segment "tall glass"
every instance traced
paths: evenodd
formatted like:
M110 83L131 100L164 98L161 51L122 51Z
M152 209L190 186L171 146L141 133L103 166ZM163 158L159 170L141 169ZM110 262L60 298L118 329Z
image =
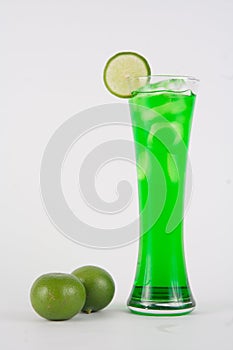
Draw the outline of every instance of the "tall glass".
M132 96L129 101L135 145L137 166L140 221L140 236L137 269L134 285L128 301L128 306L131 311L137 313L160 315L176 315L189 313L194 309L195 303L190 288L187 275L183 243L183 227L184 205L185 183L188 148L198 80L191 77L157 76L136 77L130 80Z

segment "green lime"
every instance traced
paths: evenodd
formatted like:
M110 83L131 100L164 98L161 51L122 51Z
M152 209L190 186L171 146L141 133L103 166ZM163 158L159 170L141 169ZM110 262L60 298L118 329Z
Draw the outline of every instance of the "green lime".
M83 285L78 278L72 275L63 273L49 273L43 275L36 279L31 288L30 297L32 305L34 309L40 316L49 320L66 320L71 318L79 312L80 312L84 305L86 297L85 289Z
M151 72L150 66L145 58L137 53L133 52L120 52L111 57L107 62L105 66L103 76L104 82L108 90L113 94L119 97L123 98L127 98L131 97L131 92L132 88L130 87L129 80L130 77L149 76Z
M86 290L86 301L82 311L88 313L94 312L102 309L106 307L110 303L113 298L115 290L115 285L113 280L111 276L108 272L101 268L96 266L83 266L73 271L72 274L79 278L83 284Z

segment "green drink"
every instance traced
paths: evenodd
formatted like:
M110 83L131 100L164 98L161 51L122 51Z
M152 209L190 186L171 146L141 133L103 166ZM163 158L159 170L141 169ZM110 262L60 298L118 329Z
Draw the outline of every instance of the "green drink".
M189 141L198 80L190 77L152 76L150 66L144 57L134 52L120 52L111 57L106 63L103 76L106 87L113 94L122 98L129 98L130 109L134 136L137 166L140 219L140 235L138 261L134 285L128 301L128 306L131 311L136 313L158 315L179 315L191 312L196 305L189 286L185 262L183 243L183 223L186 167Z
M160 315L175 315L188 313L194 309L195 303L189 286L185 262L183 243L183 219L186 165L192 118L196 96L194 92L198 81L194 78L180 77L152 76L132 79L132 96L129 101L135 145L137 165L140 218L140 237L137 270L134 285L128 302L128 306L132 312ZM135 89L135 85L140 87Z

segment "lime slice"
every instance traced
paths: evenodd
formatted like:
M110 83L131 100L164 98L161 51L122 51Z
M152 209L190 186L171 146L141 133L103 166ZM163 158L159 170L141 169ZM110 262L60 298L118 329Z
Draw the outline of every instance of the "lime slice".
M151 74L150 66L144 57L134 52L120 52L111 57L107 62L105 66L103 76L105 85L110 92L115 95L122 98L127 98L131 97L132 85L130 88L129 79L131 77L147 76ZM138 86L135 87L138 88Z

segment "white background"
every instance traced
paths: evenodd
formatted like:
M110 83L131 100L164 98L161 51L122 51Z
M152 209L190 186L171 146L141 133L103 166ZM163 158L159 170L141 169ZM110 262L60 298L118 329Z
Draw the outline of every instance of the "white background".
M232 347L233 308L232 257L232 184L232 157L233 143L232 138L233 48L233 0L191 1L122 0L114 1L44 0L0 0L1 59L0 72L1 96L1 181L1 238L0 269L1 273L0 302L0 349L90 349L94 347L100 349L130 348L135 349L201 349L206 348L227 350ZM105 90L102 80L102 70L107 59L115 53L124 50L136 51L148 58L154 73L165 73L197 76L201 81L194 119L190 150L194 178L192 199L186 219L185 243L188 267L191 284L197 303L197 310L187 317L159 318L139 316L128 313L125 304L133 282L137 253L137 243L113 250L95 250L77 245L60 234L48 219L41 202L39 184L40 163L46 144L58 126L74 114L92 106L119 101ZM116 296L111 306L104 311L89 316L80 315L69 321L57 323L49 322L39 318L30 307L28 295L32 281L42 273L54 271L68 272L83 264L95 264L106 268L114 277L117 287Z

